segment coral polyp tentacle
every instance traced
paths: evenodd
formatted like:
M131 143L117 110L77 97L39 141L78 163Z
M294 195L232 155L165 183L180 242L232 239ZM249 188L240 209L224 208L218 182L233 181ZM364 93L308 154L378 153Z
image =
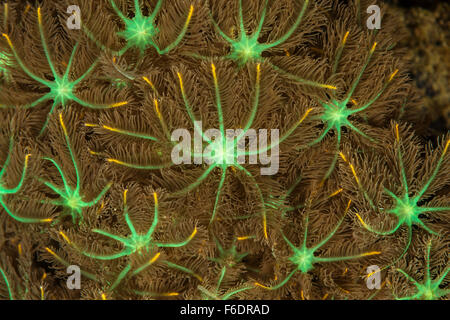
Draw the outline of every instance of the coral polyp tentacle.
M400 179L403 190L403 194L399 196L386 188L382 189L392 200L393 204L391 208L379 209L375 204L366 191L357 175L356 170L352 163L341 153L341 157L349 166L359 189L363 192L365 198L373 209L388 214L394 215L398 221L392 229L385 231L377 230L364 221L360 215L356 214L358 219L365 229L380 236L386 236L394 234L402 225L408 228L408 234L407 245L400 255L392 262L380 270L383 270L397 263L407 252L411 244L413 225L419 226L430 234L437 235L437 233L428 227L422 220L421 215L426 212L439 212L448 211L450 207L431 207L429 208L425 205L421 205L419 202L435 178L443 161L450 144L450 140L447 140L441 155L438 159L437 163L432 172L430 179L411 197L410 190L403 161L402 144L399 132L399 125L395 123L395 135L397 158L400 169Z
M72 66L75 54L78 47L78 42L73 49L66 70L62 76L58 73L50 56L50 52L48 48L47 41L44 34L42 19L41 8L38 7L37 12L40 37L46 59L55 80L50 81L37 76L27 68L17 53L12 42L7 34L3 33L3 34L17 62L23 71L30 77L41 84L49 88L50 91L35 101L23 106L25 108L33 108L41 103L49 100L53 100L53 104L48 114L40 133L42 134L46 127L50 116L51 116L55 108L60 105L65 108L69 101L74 101L83 106L92 109L106 109L126 105L127 101L106 105L97 105L86 102L79 98L75 94L76 86L88 76L96 66L97 62L94 62L82 76L75 80L70 80L69 77L70 70Z
M122 49L114 50L109 48L98 40L92 32L83 24L83 28L88 37L92 40L104 51L108 51L117 56L121 56L126 53L129 49L135 49L139 50L141 57L147 49L154 48L159 55L165 55L177 47L181 42L187 33L194 11L194 6L190 5L189 11L183 26L180 32L172 43L169 44L162 50L157 43L156 37L160 34L160 30L156 24L157 19L156 16L160 11L163 1L164 0L158 0L158 1L149 17L144 15L138 0L134 0L134 17L131 18L126 16L117 6L114 0L110 0L110 4L114 11L122 21L125 27L122 31L117 32L118 36L126 41L126 43Z
M71 160L76 176L76 182L74 187L70 185L69 181L67 180L66 175L59 164L53 159L45 156L43 159L51 162L55 167L63 183L63 187L59 187L50 182L40 178L38 180L59 195L59 201L54 203L64 207L67 211L63 215L67 214L71 216L74 224L78 220L79 224L83 218L83 209L89 207L96 205L111 187L112 183L107 184L93 200L87 202L81 191L81 178L76 158L73 152L67 128L64 122L62 113L59 114L59 121Z
M323 239L317 244L311 247L307 247L308 220L308 213L305 218L305 225L304 238L301 247L297 247L283 234L284 239L293 252L293 254L288 259L294 268L285 279L275 286L270 287L262 285L259 283L255 283L256 285L268 290L276 290L285 285L294 274L298 271L302 273L306 273L314 269L316 263L323 263L341 261L357 259L369 256L382 254L378 251L374 251L366 252L356 255L336 257L326 257L316 256L315 252L327 243L335 234L342 223L351 205L351 200L349 200L343 216L332 231Z
M450 290L441 289L442 283L450 271L450 267L448 265L444 270L441 275L436 277L434 280L431 278L430 263L430 256L432 241L430 240L427 244L425 258L426 262L423 282L419 282L409 275L402 269L395 269L400 273L410 282L415 286L416 290L416 294L412 295L413 296L399 297L395 296L397 300L436 300L446 296L450 294Z
M124 200L124 205L123 209L124 213L124 217L128 227L131 231L131 235L127 237L120 236L98 229L93 229L92 231L117 241L123 244L124 248L122 251L116 254L106 255L99 255L85 251L82 253L90 257L101 260L112 260L135 253L147 252L152 249L166 247L173 247L173 248L185 246L192 240L197 232L197 228L195 228L192 234L182 242L176 243L160 243L153 238L153 235L158 223L158 217L159 213L157 193L154 193L154 216L152 224L146 233L142 234L137 232L132 221L129 216L126 198L128 190L124 190L123 196Z
M301 148L310 147L322 141L329 132L332 131L336 134L336 150L332 162L325 175L324 180L330 176L334 169L339 155L342 135L342 128L347 128L355 132L370 141L375 142L375 140L363 132L355 126L350 118L351 117L369 108L382 94L398 72L396 69L389 77L379 92L365 104L359 108L353 109L347 107L350 101L354 101L352 97L376 49L377 43L375 42L369 52L368 56L359 73L349 89L344 99L331 98L330 101L320 101L323 111L320 116L320 120L325 124L325 128L321 135ZM348 37L349 32L347 32L338 51L335 62L336 68Z

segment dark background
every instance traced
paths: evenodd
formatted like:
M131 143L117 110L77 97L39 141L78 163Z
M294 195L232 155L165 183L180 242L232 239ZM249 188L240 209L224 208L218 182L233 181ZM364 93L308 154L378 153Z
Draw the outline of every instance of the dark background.
M408 50L408 56L411 60L412 64L410 72L423 97L423 106L426 110L428 129L427 136L431 138L446 133L450 128L450 51L449 47L450 37L450 1L422 0L388 0L384 2L390 5L391 9L398 13L400 23L406 28L408 36L400 45Z

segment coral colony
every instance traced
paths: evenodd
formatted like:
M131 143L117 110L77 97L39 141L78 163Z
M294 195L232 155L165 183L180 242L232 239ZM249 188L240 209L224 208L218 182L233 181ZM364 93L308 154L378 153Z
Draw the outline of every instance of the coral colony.
M383 11L381 29L370 29L363 19L371 1L245 0L176 1L106 0L84 0L58 1L42 0L32 4L10 0L1 5L0 81L0 299L209 299L445 299L449 297L448 225L450 210L450 181L449 132L430 138L420 125L418 92L407 76L408 59L398 45L403 35L389 11ZM203 311L188 305L183 314L198 314ZM65 23L68 18L80 22L77 30ZM79 270L79 279L74 279L67 270ZM68 7L80 9L67 14Z

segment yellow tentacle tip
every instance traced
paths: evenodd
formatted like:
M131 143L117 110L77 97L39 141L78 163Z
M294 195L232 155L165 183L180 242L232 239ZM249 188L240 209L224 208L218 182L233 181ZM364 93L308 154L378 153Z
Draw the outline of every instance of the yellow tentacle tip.
M158 252L150 261L149 259L148 265L150 265L154 263L159 257L159 256L162 254Z
M71 242L69 238L68 237L64 232L60 231L59 233L64 239L68 244L71 244Z
M165 294L165 296L177 296L180 294L177 292L172 292Z
M127 203L127 197L128 189L125 189L123 193L124 205L128 204Z
M56 253L49 248L47 247L44 249L51 254L51 255L56 256Z
M343 46L345 44L349 35L349 31L347 31L346 34L345 34L343 39L342 42Z
M265 214L263 216L263 224L264 238L267 239L268 239L267 226L267 218Z
M345 156L341 151L339 154L342 159L346 162L347 162L347 160Z
M363 225L366 229L367 225L358 213L355 213L358 219L362 225Z
M449 147L450 143L450 139L448 139L446 143L446 145L443 152L443 155L445 155Z
M162 116L161 112L159 108L159 104L157 99L154 99L154 102L155 110L159 119L162 120Z
M396 139L398 143L400 141L399 130L399 126L397 123L395 126Z
M129 104L128 103L128 101L122 101L124 102L120 102L110 105L110 108L114 108L119 107L125 105Z
M198 231L196 226L193 232L189 238L192 239L197 233Z
M147 78L149 77L143 76L142 78L146 83L150 85L153 90L155 90L154 84Z
M155 191L153 194L155 205L156 207L158 204L158 199L157 194Z
M335 86L329 85L323 84L325 85L320 85L324 88L333 90L337 90L337 87Z
M88 152L92 155L94 155L98 156L99 154L99 153L92 150L88 148Z
M216 67L214 63L211 63L212 72L213 76L215 82L217 82L217 80Z
M191 19L194 11L194 5L190 5L190 10L188 16L187 21L188 23Z
M309 114L313 109L314 108L309 108L302 117L299 121L298 124L300 124L306 119Z
M179 79L179 82L182 95L184 96L185 92L184 94L184 88L182 74L179 72L177 72L177 75Z
M343 191L343 188L341 188L339 189L334 192L329 196L330 198L335 196Z
M7 41L9 46L10 46L14 53L14 48L12 43L9 37L6 33L1 34L4 36L2 37L5 37Z
M202 277L200 275L196 274L194 274L194 277L201 282L203 282L204 281Z
M45 298L45 294L43 286L42 285L40 286L41 300L44 300Z
M382 253L379 251L373 251L371 252L363 253L362 256L365 256L378 255Z
M377 41L376 43L375 41L371 49L370 53L373 53L375 50L377 45Z
M67 131L63 118L62 113L59 113L59 117L60 123L65 135L69 135L67 133Z
M346 207L345 212L346 213L347 213L351 205L352 201L350 198L349 200Z
M270 288L261 284L257 282L255 282L254 285L260 287L264 289L269 290Z
M104 201L102 201L100 206L98 210L97 209L97 214L99 214L103 209L105 205Z
M390 75L389 82L392 81L392 80L396 75L399 71L399 69L397 69Z
M42 24L42 18L41 11L41 7L39 7L37 8L38 22L41 26Z

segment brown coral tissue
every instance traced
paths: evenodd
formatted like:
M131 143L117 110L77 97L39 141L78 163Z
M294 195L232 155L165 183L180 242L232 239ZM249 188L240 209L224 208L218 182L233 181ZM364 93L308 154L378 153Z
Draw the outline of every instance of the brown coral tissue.
M449 299L450 196L450 132L429 138L421 92L411 78L409 51L399 44L407 33L389 7L380 1L294 0L51 0L31 1L7 0L0 4L0 299L145 299L186 300L209 299L286 300Z

